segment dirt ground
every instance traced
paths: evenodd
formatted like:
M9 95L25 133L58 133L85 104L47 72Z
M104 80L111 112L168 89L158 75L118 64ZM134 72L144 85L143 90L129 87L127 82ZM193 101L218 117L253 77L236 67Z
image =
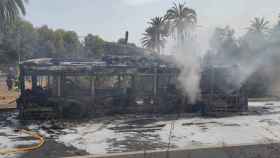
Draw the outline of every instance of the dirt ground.
M5 79L3 76L1 79L0 77L0 110L3 109L5 109L16 108L16 104L15 101L19 94L16 90L8 91L6 84Z

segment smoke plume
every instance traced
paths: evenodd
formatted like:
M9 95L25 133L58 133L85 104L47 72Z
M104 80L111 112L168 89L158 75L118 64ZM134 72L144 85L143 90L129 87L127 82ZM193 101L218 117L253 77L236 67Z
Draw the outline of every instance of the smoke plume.
M200 98L200 94L201 90L200 90L201 68L201 59L198 45L197 44L194 39L190 40L190 39L185 42L181 44L180 43L180 42L173 39L172 39L168 41L168 42L166 50L167 52L171 52L173 56L175 61L174 61L178 68L180 68L180 73L178 77L179 86L184 93L188 99L189 103L194 103Z
M200 36L198 31L196 37L188 40L183 44L178 46L178 41L170 40L168 42L166 51L170 53L170 51L175 59L176 64L180 69L180 74L178 78L179 83L188 99L190 103L194 103L200 99L201 94L200 83L203 70L207 67L227 67L229 72L228 71L227 76L221 76L231 86L224 85L220 85L225 92L230 93L237 91L246 85L250 82L251 88L247 95L255 91L262 91L274 96L280 96L279 92L280 88L280 70L278 69L280 65L280 46L276 43L264 38L257 34L250 33L250 35L246 34L239 38L233 37L224 37L229 39L215 41L217 45L213 48L209 47L205 48L196 41L205 41L205 36ZM210 55L210 62L208 61L206 65L205 59ZM212 32L209 32L209 35L216 36ZM213 40L213 36L207 40L209 41Z

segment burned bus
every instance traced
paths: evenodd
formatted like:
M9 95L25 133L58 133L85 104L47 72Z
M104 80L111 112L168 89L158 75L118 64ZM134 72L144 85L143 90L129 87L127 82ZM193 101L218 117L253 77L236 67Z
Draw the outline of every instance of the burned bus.
M156 59L149 59L144 57L118 56L109 56L98 60L80 59L34 59L23 62L20 66L20 84L21 94L17 101L20 117L24 119L41 118L80 118L86 116L99 116L117 114L124 114L163 113L171 113L201 111L206 113L229 112L238 112L246 110L248 105L246 96L238 90L230 93L226 93L214 86L214 72L214 68L208 70L203 73L201 82L202 93L201 100L196 105L190 104L177 83L177 78L181 71L175 65ZM209 79L209 74L213 75Z

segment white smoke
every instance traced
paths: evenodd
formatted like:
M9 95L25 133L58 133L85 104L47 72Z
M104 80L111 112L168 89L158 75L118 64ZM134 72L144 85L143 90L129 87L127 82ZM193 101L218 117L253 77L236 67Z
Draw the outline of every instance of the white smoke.
M279 51L280 49L279 45L273 44L267 44L267 40L260 40L256 37L251 37L246 41L250 41L253 43L248 43L248 48L245 46L241 46L240 43L244 43L243 39L239 38L235 39L236 47L232 47L231 45L224 45L223 52L221 52L227 56L216 56L212 54L210 55L218 62L211 63L207 66L224 66L229 68L225 71L229 71L229 76L224 76L224 78L232 87L228 87L225 85L220 85L223 87L232 89L223 89L227 92L233 92L241 88L246 85L248 80L253 80L253 82L263 82L264 84L268 84L272 95L280 96L280 79L279 70L278 70L280 57ZM173 56L176 64L180 69L180 73L178 79L180 86L187 97L190 103L194 103L200 99L201 93L200 84L203 68L203 60L207 51L214 52L209 47L209 42L214 30L210 31L196 31L196 37L185 41L183 45L179 46L177 41L173 39L169 39L166 45L165 52L167 52ZM261 76L262 81L259 81L257 77ZM255 76L256 72L258 76Z
M212 53L216 51L211 50L212 52L211 56L215 58L215 62L209 65L222 64L229 66L233 66L234 71L227 80L233 85L235 90L237 90L245 86L248 86L248 80L252 84L256 84L257 86L248 88L255 88L260 90L266 93L267 89L272 95L280 95L274 93L278 89L280 81L278 75L279 69L278 71L280 57L279 52L280 47L278 45L273 43L270 39L265 36L264 37L257 33L249 33L251 34L246 34L239 38L234 38L234 42L237 46L233 46L229 43L222 46L222 50L220 55L216 56ZM219 46L223 41L217 41ZM249 93L254 93L251 89Z
M180 73L178 77L178 80L181 88L184 93L188 98L189 103L194 103L198 100L200 99L200 95L201 89L200 91L201 70L201 53L198 48L200 48L197 43L195 39L187 39L184 43L183 45L177 43L179 42L173 39L168 41L167 47L166 51L171 52L176 64L180 69Z

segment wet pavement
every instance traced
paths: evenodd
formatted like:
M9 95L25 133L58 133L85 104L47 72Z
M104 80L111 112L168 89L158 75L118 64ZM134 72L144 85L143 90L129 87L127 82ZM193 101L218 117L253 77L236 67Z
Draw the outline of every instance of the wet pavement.
M280 135L278 134L280 130L280 102L257 102L251 103L250 112L243 116L236 116L221 118L203 118L198 115L186 114L180 116L174 115L128 115L109 117L81 120L80 121L70 120L34 121L27 121L23 122L18 120L16 112L0 112L0 150L4 149L8 149L20 146L28 146L36 143L30 137L13 132L16 129L27 129L39 133L45 137L46 142L42 148L31 152L13 155L0 155L0 158L16 157L21 158L32 158L45 157L52 158L68 156L77 156L91 154L118 153L118 152L137 151L174 148L180 147L209 145L250 143L258 143L272 139L280 142Z
M22 122L17 119L17 113L15 112L1 112L0 115L0 151L3 151L13 149L17 147L28 147L33 145L37 143L38 142L28 135L24 134L21 133L16 130L21 129L30 129L29 127L33 126L34 123L39 125L43 123L41 122ZM44 136L44 133L41 133L40 130L32 130L32 131L40 133L45 137L45 144L39 149L35 150L31 152L5 155L0 155L0 158L10 158L14 157L21 158L33 158L44 157L53 158L69 156L73 156L88 155L88 153L84 151L77 149L73 147L68 147L66 146L62 143L57 142L54 138Z

